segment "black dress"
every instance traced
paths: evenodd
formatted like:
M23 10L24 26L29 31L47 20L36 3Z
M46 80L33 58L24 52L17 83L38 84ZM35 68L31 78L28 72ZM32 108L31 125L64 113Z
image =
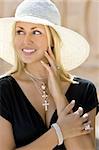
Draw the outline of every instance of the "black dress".
M48 130L47 126L45 125L40 115L32 105L27 98L18 84L15 79L11 76L7 76L0 79L0 115L9 121L12 125L13 133L16 145L16 148L18 148L26 145L32 142L43 134ZM84 108L84 112L87 112L91 110L96 107L97 107L98 103L96 91L95 86L90 81L75 77L74 81L75 80L79 82L79 84L71 84L67 92L66 91L66 96L69 102L75 98L76 104L74 108L74 112L80 106ZM57 120L57 111L55 111L51 118L50 125L53 123L55 123ZM57 150L65 150L64 144L60 145L62 146L57 146L57 147L53 149Z

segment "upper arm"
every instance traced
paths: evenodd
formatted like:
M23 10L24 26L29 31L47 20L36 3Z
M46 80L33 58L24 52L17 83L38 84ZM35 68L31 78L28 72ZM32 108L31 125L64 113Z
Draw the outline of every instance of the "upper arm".
M5 150L13 150L15 146L14 137L13 135L12 124L11 125L12 120L11 113L12 115L10 107L11 106L11 102L10 98L11 100L10 96L11 98L10 94L11 95L9 91L10 87L9 89L9 82L5 79L0 79L0 149Z
M92 137L93 141L95 141L95 124L96 112L96 108L95 108L88 113L89 115L89 119L91 122L92 128L93 126L93 131L90 133Z
M13 134L12 127L11 123L2 117L0 115L0 149L5 150L14 150L15 147L15 143Z

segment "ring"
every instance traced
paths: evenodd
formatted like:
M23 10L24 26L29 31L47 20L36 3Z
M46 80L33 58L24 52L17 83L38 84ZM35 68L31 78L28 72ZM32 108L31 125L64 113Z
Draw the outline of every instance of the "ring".
M58 65L56 66L57 70L60 70L60 66Z
M91 128L89 124L84 126L86 127L85 128L84 127L85 131L90 130L90 128Z

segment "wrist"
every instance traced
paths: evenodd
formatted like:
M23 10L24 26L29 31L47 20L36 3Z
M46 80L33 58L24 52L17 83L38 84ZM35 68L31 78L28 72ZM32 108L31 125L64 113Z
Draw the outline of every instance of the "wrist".
M62 144L64 140L63 135L61 129L57 123L55 123L50 126L53 127L55 130L55 132L57 136L58 141L58 145L61 145Z

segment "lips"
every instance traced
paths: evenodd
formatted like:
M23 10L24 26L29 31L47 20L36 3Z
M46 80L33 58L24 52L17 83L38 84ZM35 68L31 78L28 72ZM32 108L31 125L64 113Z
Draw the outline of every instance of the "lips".
M26 55L30 55L34 53L35 51L36 53L36 49L22 49L23 53Z

